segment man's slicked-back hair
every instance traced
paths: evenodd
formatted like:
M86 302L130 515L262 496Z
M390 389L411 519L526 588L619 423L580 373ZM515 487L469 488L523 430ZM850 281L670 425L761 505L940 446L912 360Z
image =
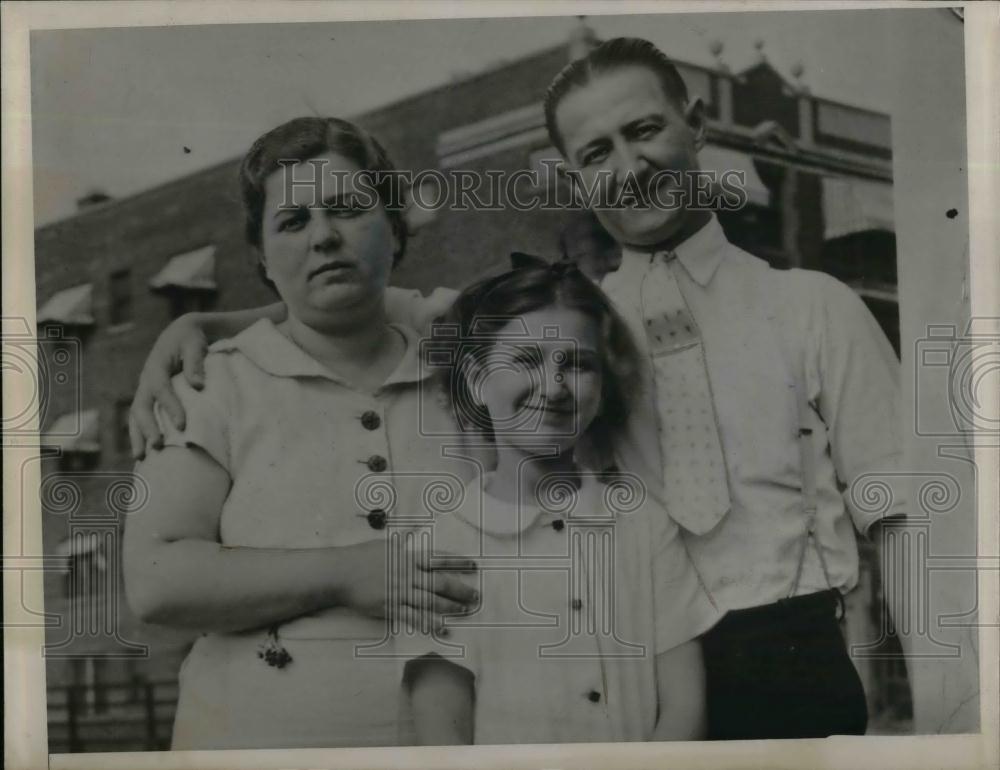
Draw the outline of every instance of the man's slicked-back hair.
M683 110L688 100L688 92L685 84L673 62L652 43L644 39L620 37L603 42L584 57L571 62L558 73L547 90L544 101L544 113L549 137L558 149L565 155L565 145L556 125L555 114L558 106L571 90L588 84L595 76L626 67L645 67L656 75L666 96Z

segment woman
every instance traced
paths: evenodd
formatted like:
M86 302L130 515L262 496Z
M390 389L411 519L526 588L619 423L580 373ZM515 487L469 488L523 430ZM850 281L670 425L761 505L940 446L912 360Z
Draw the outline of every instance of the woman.
M447 434L451 419L418 363L416 334L386 320L385 291L390 271L405 251L406 233L400 213L383 205L391 191L382 186L363 187L352 174L392 170L384 150L360 128L338 119L304 118L289 122L260 137L241 164L240 177L249 240L259 253L261 270L288 310L281 324L264 318L233 338L215 343L205 361L205 387L196 392L180 377L174 386L188 416L183 430L160 416L164 450L150 453L138 468L150 488L148 506L128 520L125 541L126 588L132 606L145 621L203 630L182 668L173 749L400 745L412 742L408 721L398 718L398 668L391 658L385 616L397 610L412 625L462 610L476 597L454 576L437 575L431 591L428 561L417 552L414 578L398 568L394 520L427 513L407 506L431 482L460 485L474 473L471 464L448 461L427 433ZM300 184L315 169L323 170L314 186Z

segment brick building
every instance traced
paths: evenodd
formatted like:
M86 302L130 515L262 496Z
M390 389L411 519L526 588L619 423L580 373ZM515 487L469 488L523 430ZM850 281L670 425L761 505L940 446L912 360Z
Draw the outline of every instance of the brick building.
M42 495L45 549L63 570L46 574L51 751L114 750L166 747L178 668L191 635L143 626L129 614L121 593L118 533L130 501L124 487L131 467L127 426L128 404L143 361L158 333L177 315L189 309L235 309L271 302L274 298L258 278L242 232L235 159L121 200L89 195L75 216L37 229L35 243L39 333L44 354L40 376L43 401ZM852 285L869 305L899 351L889 116L813 96L799 79L789 83L759 54L759 62L745 72L733 73L719 59L713 68L677 62L691 93L704 99L710 119L708 145L701 155L704 169L744 171L750 203L739 211L719 213L730 239L778 266L800 266L827 271ZM547 83L589 37L583 28L571 42L413 96L357 118L383 142L399 168L517 171L558 156L546 137L541 102ZM443 282L454 287L506 265L510 250L557 256L560 234L572 215L561 211L515 212L509 209L494 211L439 211L424 222L394 276L394 283L427 291ZM907 717L909 699L900 662L859 660L876 726ZM855 642L879 639L877 579L866 557L859 588L849 597L848 637Z

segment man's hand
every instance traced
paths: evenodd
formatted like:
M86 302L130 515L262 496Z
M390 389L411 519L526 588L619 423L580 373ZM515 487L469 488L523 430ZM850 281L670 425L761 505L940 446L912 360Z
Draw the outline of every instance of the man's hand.
M911 541L898 533L894 536L886 530L903 524L907 517L903 514L898 514L875 521L867 531L867 537L874 544L877 557L879 574L883 591L884 605L882 610L889 613L888 620L896 633L903 651L908 671L910 667L910 656L913 652L913 640L910 634L904 632L900 625L906 618L915 616L915 607L911 606L913 586L901 586L898 579L894 579L893 572L901 572L905 581L907 565L913 562L914 554L910 553Z
M410 547L403 543L404 539L389 536L389 541L379 540L351 547L354 564L345 593L344 603L365 614L375 617L397 618L416 630L443 629L443 615L465 613L478 602L478 592L461 579L458 573L475 573L477 569L474 560L437 553L432 564L431 555L424 550Z
M148 444L157 449L162 448L162 435L154 415L154 402L159 402L175 426L182 431L185 425L185 411L171 384L171 377L181 371L193 388L200 389L204 386L204 361L208 343L206 334L196 314L187 314L173 321L158 337L144 364L130 412L129 428L132 454L135 459L143 459Z

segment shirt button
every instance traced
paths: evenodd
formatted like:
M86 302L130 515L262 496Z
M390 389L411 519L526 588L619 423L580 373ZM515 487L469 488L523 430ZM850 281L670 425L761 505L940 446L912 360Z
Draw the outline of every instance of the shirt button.
M578 610L582 609L583 603L580 598L574 598L571 603L572 610Z
M369 410L362 414L360 419L363 427L368 430L375 430L381 426L381 419L377 412Z
M366 464L369 470L373 472L382 472L386 470L387 466L387 462L385 458L376 454L369 457Z
M554 530L558 532L563 530L564 526L564 521L561 519L555 519L551 525Z
M598 703L600 701L601 697L600 693L595 690L591 690L587 695L588 700L594 703Z
M371 528L378 530L385 528L387 517L385 510L376 508L370 511L367 515L367 520Z

